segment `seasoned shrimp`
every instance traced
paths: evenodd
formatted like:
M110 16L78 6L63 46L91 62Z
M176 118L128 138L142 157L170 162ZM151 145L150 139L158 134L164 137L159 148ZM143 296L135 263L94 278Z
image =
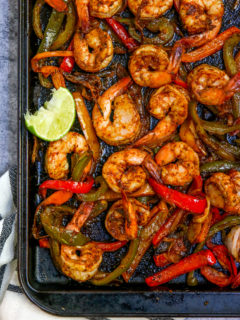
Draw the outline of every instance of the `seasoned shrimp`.
M181 40L186 46L191 47L195 47L200 46L209 41L215 38L219 31L221 27L223 14L224 14L224 6L222 0L181 0L180 5L179 14L184 26L188 32L191 36Z
M74 43L74 57L78 66L83 70L89 72L97 72L107 67L112 60L113 56L114 50L111 38L109 34L100 28L95 28L85 35L78 32L76 32L73 39ZM92 52L89 50L92 49Z
M141 129L141 123L140 116L134 103L131 97L127 94L122 94L127 88L130 83L131 85L131 77L126 77L128 78L124 78L104 92L104 93L98 100L98 106L96 103L93 109L92 116L93 123L98 137L110 145L120 145L132 142L138 135ZM110 118L113 109L114 111L113 120L112 122ZM111 103L114 101L114 104ZM99 109L101 109L101 113Z
M98 248L93 244L90 243L83 246L76 246L78 247L73 246L61 245L61 251L60 255L61 261L61 270L64 274L73 279L80 282L86 281L92 278L96 273L102 261L102 250Z
M102 170L102 174L107 183L112 190L118 193L120 193L122 189L126 192L131 193L141 188L145 184L147 176L146 173L142 167L144 160L148 153L144 151L136 149L127 149L122 151L117 152L111 155L105 163Z
M211 176L205 183L205 191L207 195L210 199L212 205L216 207L224 210L224 211L233 213L240 214L240 172L234 171L229 174L221 173L216 173Z
M189 87L191 90L195 98L201 103L207 105L220 105L233 96L235 92L239 91L239 76L238 74L229 81L228 75L223 71L215 67L206 64L202 64L193 69L189 74L187 79Z
M114 238L121 241L130 240L130 237L127 235L126 230L126 218L124 212L124 205L123 200L118 200L120 201L115 202L110 209L107 214L105 222L105 226L107 230L111 235ZM133 198L131 198L127 201L129 201L132 208L136 211L137 219L137 225L142 226L146 225L151 218L152 216L150 209L145 205Z
M171 8L173 4L173 0L128 0L128 6L129 8L135 16L137 15L139 10L140 10L140 14L139 15L140 19L153 19L158 17L164 14L167 10L171 9Z
M76 153L80 155L88 150L88 146L85 138L81 135L75 132L70 132L61 139L57 141L51 142L50 143L47 150L45 160L45 167L48 174L52 179L66 179L69 171L69 165L67 159L67 154L72 152Z
M172 79L171 74L167 72L167 68L169 63L168 55L160 46L152 45L143 45L135 50L130 59L129 64L129 70L133 79L138 85L143 86L154 88L158 88L165 84L171 83Z
M166 184L177 186L183 186L191 182L194 176L200 175L199 166L199 158L196 152L189 146L183 142L173 142L167 144L159 150L155 158L156 162L161 168L161 175L162 181Z
M148 145L149 146L157 146L164 141L170 137L170 135L174 133L179 125L181 125L187 117L188 113L188 106L189 96L186 90L181 87L173 85L166 85L161 87L156 91L152 95L149 102L148 109L151 115L159 119L160 120L156 127L145 136L134 143L134 146Z

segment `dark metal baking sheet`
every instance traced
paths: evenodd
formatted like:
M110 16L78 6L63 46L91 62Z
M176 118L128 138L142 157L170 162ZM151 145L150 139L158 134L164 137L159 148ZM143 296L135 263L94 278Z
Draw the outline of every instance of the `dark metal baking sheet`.
M30 164L31 138L24 126L24 115L28 109L33 110L34 106L39 107L50 92L37 85L36 76L30 72L29 64L30 58L36 51L38 44L33 35L31 23L32 1L19 1L19 170L18 194L19 230L18 238L19 270L19 279L26 294L34 303L47 312L62 316L150 316L181 316L185 315L192 316L196 315L209 316L238 316L240 312L240 306L239 302L240 292L236 291L230 291L218 289L200 278L200 285L195 288L188 288L185 283L185 276L180 277L172 283L154 290L147 288L143 281L145 275L150 274L157 270L154 264L149 263L150 259L146 256L130 284L123 284L118 287L108 287L98 288L85 284L79 284L59 274L54 267L47 250L37 247L30 234L32 220L36 202L40 199L36 199L36 185L45 178L42 165L33 168ZM239 25L240 18L239 11L231 11L233 1L226 1L224 21L222 30L234 25ZM222 57L220 52L203 61L211 64L222 67ZM103 233L93 231L93 237ZM113 150L108 147L105 157ZM101 220L97 227L101 230ZM38 175L34 174L34 170L38 170ZM121 259L115 255L114 259ZM108 259L114 258L109 255Z

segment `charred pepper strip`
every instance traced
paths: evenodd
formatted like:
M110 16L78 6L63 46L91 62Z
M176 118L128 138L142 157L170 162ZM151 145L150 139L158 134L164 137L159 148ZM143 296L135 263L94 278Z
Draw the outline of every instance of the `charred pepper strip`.
M196 62L205 58L215 53L223 48L225 41L233 35L233 34L240 33L240 29L236 27L230 27L230 28L226 30L220 34L214 39L201 47L188 53L183 54L182 58L182 62Z
M90 176L86 182L78 182L70 180L65 180L67 181L61 180L48 180L42 183L39 188L40 192L42 191L40 190L47 189L62 190L69 191L73 193L88 193L91 189L94 183L94 179L91 177Z
M139 46L139 44L136 40L131 37L130 36L126 29L123 27L121 23L112 18L106 18L105 20L108 24L113 30L129 51L133 51L135 49Z
M43 39L44 36L43 35L41 24L40 17L41 10L46 1L42 0L37 0L34 6L33 11L33 29L35 33L38 38Z
M129 268L135 257L137 252L140 240L138 238L131 241L130 244L128 252L124 258L121 261L120 265L112 272L108 274L105 278L97 280L97 279L90 280L93 285L100 286L106 285L111 282L117 278L122 275L122 273L126 271Z
M144 255L148 249L151 245L154 234L158 231L161 226L166 220L169 213L168 210L166 203L162 201L151 210L158 211L154 214L156 214L144 228L141 232L140 235L140 241L136 255L132 262L130 266L122 275L125 281L128 282L131 277L135 271L142 259Z
M171 189L160 183L157 183L153 178L149 178L149 183L153 188L155 192L159 195L166 201L176 205L177 206L182 209L185 210L189 211L193 213L199 214L203 213L205 209L207 204L206 199L200 199L196 197L186 194L184 194L173 189Z
M104 252L113 252L118 250L127 244L128 241L116 241L111 243L97 242L92 242L93 244L99 248Z
M51 46L50 50L56 50L62 47L71 37L73 35L76 23L76 15L73 3L71 1L68 6L68 11L66 14L66 22L63 30L59 32L57 37L56 39ZM72 49L67 49L70 50Z
M222 220L213 225L210 230L206 239L202 242L198 244L194 251L194 253L196 253L200 251L204 246L207 239L212 237L217 233L227 228L231 228L232 227L240 224L240 216L227 216ZM187 284L190 286L195 286L199 283L198 282L194 275L194 273L193 271L189 273L187 277Z
M53 239L54 239L60 243L72 246L78 246L83 245L90 240L80 232L76 232L72 230L67 230L62 224L63 216L73 216L74 212L73 208L67 207L59 207L55 206L53 207L46 207L44 211L41 214L41 218L42 224L46 233Z
M98 201L102 195L104 195L107 190L108 190L108 186L103 177L102 176L98 176L95 180L95 184L100 184L99 188L96 190L91 190L89 193L85 194L79 194L78 196L79 200L84 201Z
M71 175L73 180L76 181L80 181L82 179L84 172L84 170L88 164L91 160L91 154L88 152L86 152L79 158L72 171L72 173Z
M168 219L161 227L155 235L152 242L154 246L157 246L163 239L165 237L171 233L179 223L182 219L185 214L185 211L180 209L176 209L174 212Z
M240 162L226 161L215 161L213 162L209 162L202 165L201 164L200 171L201 173L205 174L217 172L224 172L228 171L232 169L239 171L240 171Z
M40 60L53 57L65 57L63 56L73 57L73 52L71 51L50 51L46 52L37 53L32 59L31 62L32 70L35 72L46 72L50 73L55 71L58 70L58 67L52 66L47 66L43 67L40 65Z
M231 37L232 38L227 39L224 45L223 50L223 54L224 62L227 72L228 73L230 77L232 77L236 75L238 71L237 64L234 58L234 49L240 41L240 34L236 34ZM235 93L233 97L233 114L235 118L236 118L240 117L240 93Z
M93 157L96 163L99 161L101 154L101 148L93 126L92 121L86 106L83 98L80 92L74 92L73 95L74 99L75 99L77 115L83 132L86 139L91 150L93 154Z
M219 122L216 122L201 120L201 123L204 129L212 134L223 135L240 129L240 124L232 125L234 126L229 126Z
M45 0L46 3L54 9L59 12L63 12L67 11L68 6L67 5L63 0Z
M157 286L165 283L181 275L200 268L207 265L212 265L216 263L216 260L214 256L210 250L203 250L199 252L192 254L187 257L182 259L181 261L176 264L172 265L161 271L145 279L146 284L151 287Z
M198 115L197 110L197 102L192 100L189 104L189 111L191 116L193 120L196 125L196 130L198 135L204 143L214 150L216 154L223 158L227 160L233 161L235 160L235 156L233 155L232 150L229 150L228 145L224 146L218 141L213 137L208 135L202 125L201 120Z

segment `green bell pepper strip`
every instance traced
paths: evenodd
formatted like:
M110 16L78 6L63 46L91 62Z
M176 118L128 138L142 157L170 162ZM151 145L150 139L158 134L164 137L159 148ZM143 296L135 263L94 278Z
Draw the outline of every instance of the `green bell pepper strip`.
M41 10L45 3L45 1L43 0L37 0L34 6L33 11L33 29L35 33L38 38L43 39L43 34L41 26L40 17Z
M61 245L55 240L51 238L49 238L50 249L50 253L55 266L57 270L61 272L61 267L62 263L61 258Z
M102 176L97 176L95 180L95 184L100 184L99 188L96 190L92 190L86 194L79 194L77 195L80 200L83 201L98 201L101 196L105 194L108 189L108 186L106 182Z
M78 160L77 158L75 165L73 167L72 173L71 175L73 180L76 181L81 181L81 180L83 176L84 170L88 164L91 159L91 154L89 152L85 152L82 156L78 156Z
M229 150L228 146L230 146L229 144L224 146L218 141L213 137L208 135L202 125L201 120L198 115L197 110L197 102L192 100L189 104L189 112L196 126L196 131L198 135L205 144L215 151L216 154L222 158L227 160L234 161L235 161L235 157L231 150Z
M49 49L56 38L59 32L62 25L65 14L61 12L57 12L57 11L53 9L46 28L44 34L44 36L38 49L37 53L41 53L49 50ZM48 79L44 77L42 73L39 73L39 79L40 83L43 87L50 88L52 87L52 83Z
M233 126L229 126L220 122L213 122L202 120L201 119L201 123L204 129L210 133L213 134L221 135L225 135L226 134L240 129L240 124L235 125Z
M213 225L210 229L206 239L202 242L197 245L194 251L194 253L199 252L204 246L207 239L212 237L217 233L226 229L240 224L240 216L227 216L222 220ZM191 272L187 274L187 284L190 286L195 286L199 283L198 282L194 275L194 271Z
M93 208L91 213L89 217L86 222L86 224L88 224L92 222L92 220L93 220L103 212L107 210L108 206L108 202L105 200L101 200L96 202L95 203L94 208Z
M238 44L240 41L240 35L235 33L232 37L226 40L223 49L223 55L225 67L227 72L230 77L232 77L236 75L238 71L237 68L237 64L234 58L234 49ZM233 114L235 118L239 118L240 116L240 93L235 93L233 97Z
M71 216L74 214L74 210L72 208L64 206L50 206L45 208L43 212L41 212L41 220L43 227L45 231L50 237L54 239L60 243L65 244L71 246L80 246L85 244L90 240L80 232L76 233L75 231L70 230L66 230L66 228L62 225L62 221L64 216Z
M203 164L200 168L200 172L203 173L209 173L220 172L224 172L228 171L232 169L239 171L240 171L240 162L224 161L212 161L214 162L210 162Z
M117 278L122 275L122 273L126 271L130 266L132 262L136 255L138 248L140 240L139 238L138 238L131 241L128 252L124 258L121 261L120 265L112 272L108 274L105 278L97 280L98 279L92 279L91 282L94 285L99 286L103 286L108 284Z
M66 42L70 40L71 37L74 32L76 23L76 14L74 6L72 2L72 0L68 5L68 11L66 14L66 22L65 26L63 30L59 32L58 36L52 44L50 48L53 51L58 49L62 47Z

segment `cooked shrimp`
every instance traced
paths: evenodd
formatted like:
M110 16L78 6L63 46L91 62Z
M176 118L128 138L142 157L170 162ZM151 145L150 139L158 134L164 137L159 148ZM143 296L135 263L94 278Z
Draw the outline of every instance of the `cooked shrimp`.
M64 274L73 279L80 282L86 281L92 278L96 273L102 261L102 250L98 248L93 244L85 244L87 245L77 247L73 246L61 245L61 252L60 256L61 260L61 269Z
M194 47L200 46L209 41L215 38L219 31L221 27L223 14L224 14L224 5L222 0L181 0L179 14L184 26L188 32L192 36L182 39L184 44L187 44L187 46Z
M114 50L111 38L109 34L100 28L95 28L85 35L78 32L76 32L73 39L74 43L74 57L78 66L83 70L89 72L97 72L107 67L112 60L113 56ZM92 52L89 50L92 49Z
M197 153L189 146L183 142L173 142L167 144L159 150L155 158L156 162L161 169L161 175L162 181L166 184L177 186L183 186L191 182L194 176L200 175L199 166L199 159Z
M129 8L135 16L137 15L139 10L140 10L140 14L139 15L140 19L153 19L158 17L164 14L167 10L171 9L171 8L173 4L173 0L128 0L128 6Z
M88 150L88 146L85 138L81 135L75 132L69 132L68 134L58 141L50 142L46 153L45 162L45 167L48 174L52 179L66 179L69 171L69 165L67 159L67 154L72 152L76 153L80 155Z
M136 49L130 58L129 65L129 70L133 79L138 85L143 86L154 88L158 88L164 84L171 83L172 79L171 74L167 72L167 68L169 63L168 55L160 46L152 45L143 45Z
M98 100L98 104L99 105L95 104L92 114L93 124L95 128L97 136L107 143L111 145L120 145L132 142L138 135L141 129L141 123L140 116L134 103L131 97L127 94L122 94L127 88L131 82L131 78L127 77L122 79L107 90ZM114 111L113 120L112 122L110 118L113 109ZM101 109L101 113L99 109Z
M99 18L107 18L111 17L122 7L123 3L123 1L121 0L90 0L89 5L90 12L91 16Z
M148 145L149 146L157 146L161 143L165 141L175 132L178 126L182 124L187 117L188 113L188 106L189 96L186 90L178 86L172 85L166 85L161 87L156 91L152 95L149 102L148 109L151 115L159 119L160 120L156 127L145 136L134 143L134 146Z
M233 213L240 214L240 172L234 171L229 174L221 173L216 173L211 176L205 183L205 191L207 195L210 199L212 205L218 208L222 209L227 212Z
M123 190L126 192L131 193L141 188L145 184L147 176L146 173L142 167L144 160L148 153L144 151L136 149L125 149L125 150L117 152L111 155L105 163L102 170L102 174L107 183L112 190L119 193Z
M189 87L191 90L195 98L201 103L207 105L218 105L222 104L234 94L234 87L232 81L234 78L230 81L228 75L223 71L215 67L206 64L202 64L193 69L189 74L187 79Z
M121 241L128 240L132 239L127 235L126 230L126 217L124 213L124 205L123 200L118 200L120 201L115 202L110 209L107 214L105 222L105 226L107 230L111 235L114 238ZM152 216L150 209L145 205L133 198L131 198L128 200L131 204L127 203L132 207L131 209L136 211L137 219L137 223L140 227L146 225L151 218Z

